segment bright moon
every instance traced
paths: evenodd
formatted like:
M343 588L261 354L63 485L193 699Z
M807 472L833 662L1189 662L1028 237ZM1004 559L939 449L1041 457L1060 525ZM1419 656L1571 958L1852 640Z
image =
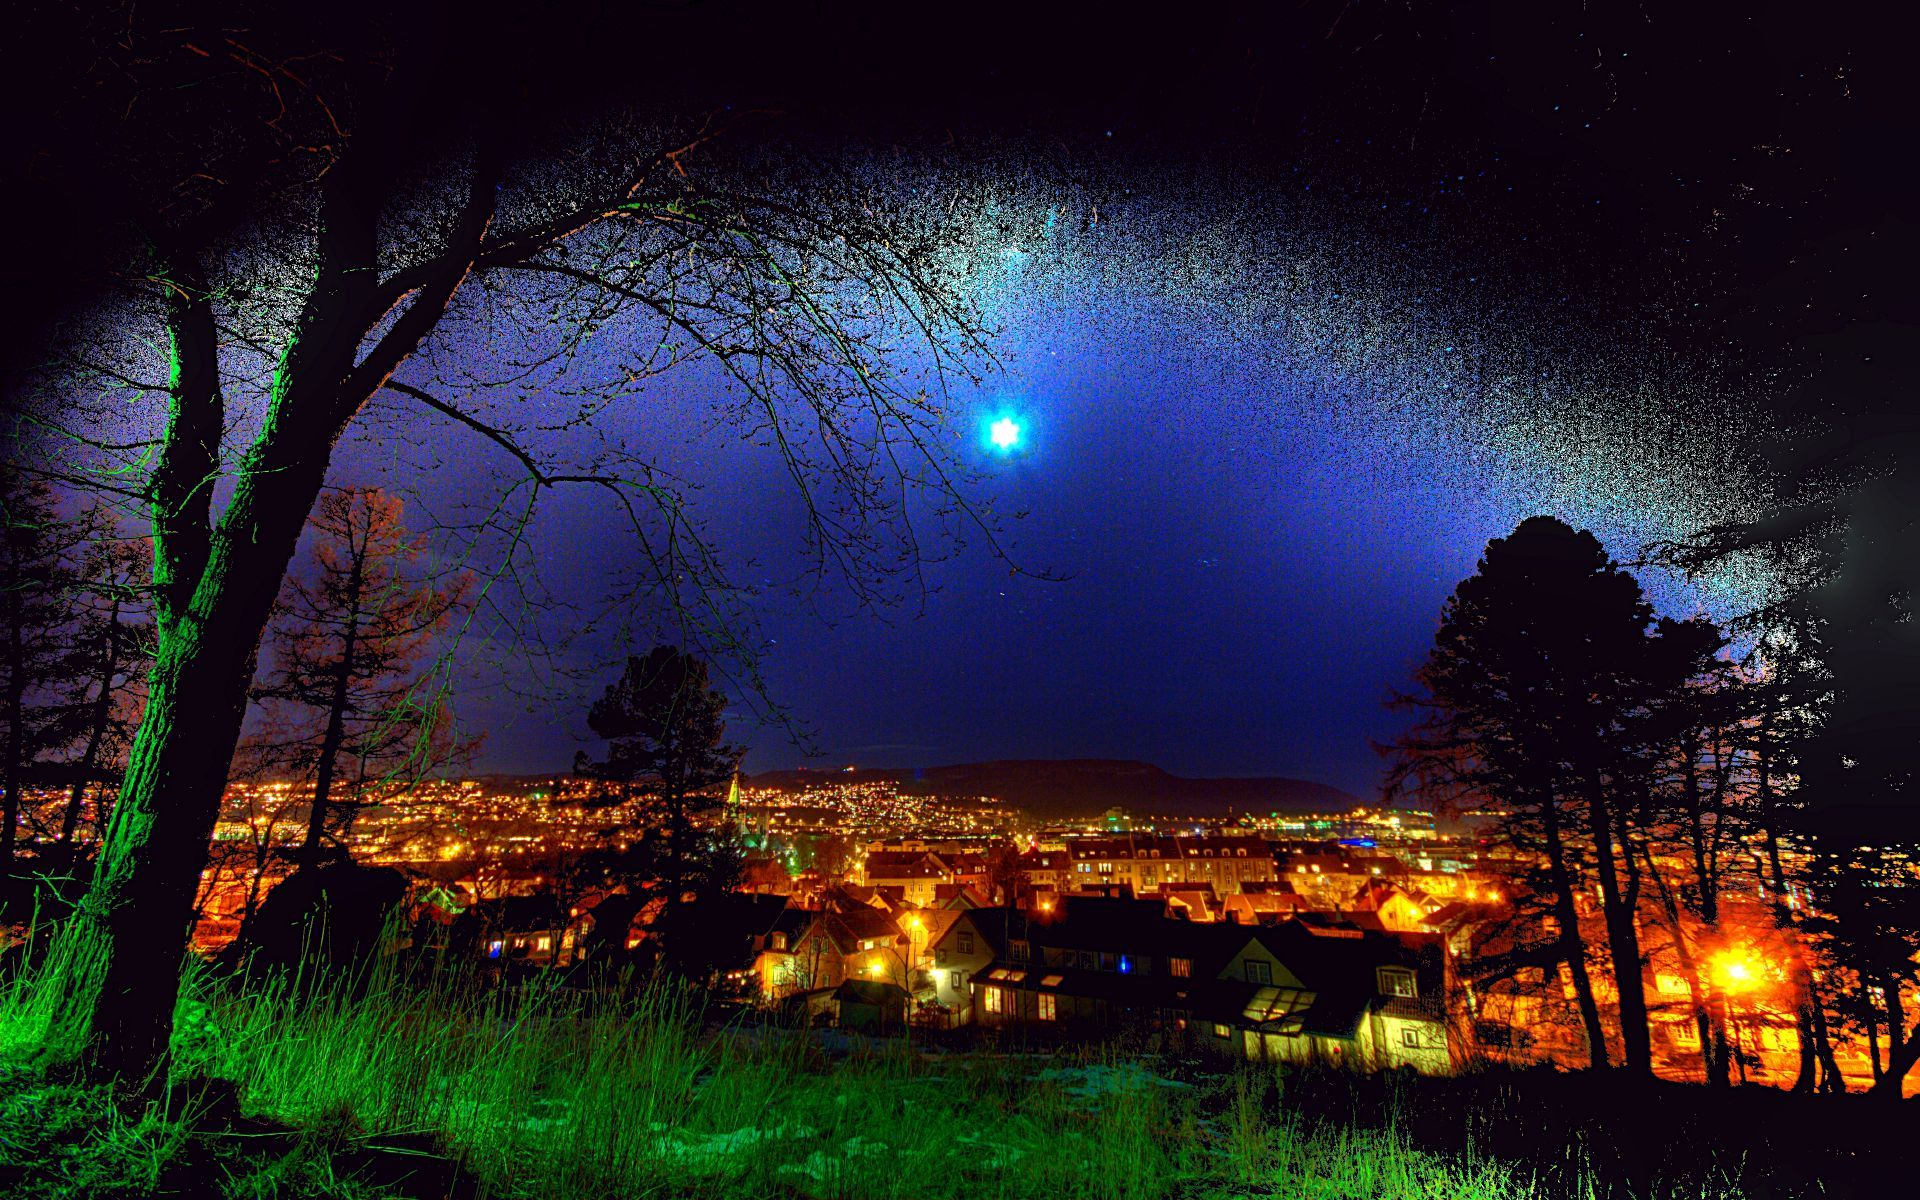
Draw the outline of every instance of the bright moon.
M1010 418L1002 418L991 425L989 433L990 439L995 446L1002 450L1009 450L1018 444L1021 432L1021 426Z

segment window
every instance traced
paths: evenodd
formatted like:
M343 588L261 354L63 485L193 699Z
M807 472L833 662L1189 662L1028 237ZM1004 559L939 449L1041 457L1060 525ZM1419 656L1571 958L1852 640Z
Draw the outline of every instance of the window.
M770 936L770 948L776 951L784 951L787 947L787 934L783 931L775 931Z
M1409 1027L1402 1030L1402 1041L1404 1046L1410 1048L1420 1048L1421 1040L1417 1029Z
M1041 982L1043 987L1055 987L1061 984L1064 976L1057 974L1044 975Z
M1230 1029L1226 1024L1215 1023L1212 1028L1213 1037L1223 1039L1229 1036Z
M488 946L488 958L499 958L503 949L503 942L500 940L492 940Z
M964 988L967 976L965 971L958 970L951 971L951 986L953 990L958 991Z
M995 986L986 986L982 991L984 1008L987 1013L997 1014L1005 1012L1003 990Z
M962 930L958 936L958 953L970 955L974 952L974 936L970 930Z
M1380 991L1384 994L1396 997L1411 998L1418 995L1413 972L1398 968L1381 968L1379 972L1379 981Z
M1191 977L1192 971L1192 960L1188 958L1173 958L1168 961L1170 974L1180 977Z
M551 948L551 936L542 936L537 939L536 945L536 949L540 951L549 951Z
M1056 997L1051 994L1041 993L1037 998L1037 1011L1038 1019L1045 1021L1056 1021Z
M1115 970L1117 966L1116 955L1110 952L1102 952L1099 957L1099 968L1104 971L1111 971Z
M1246 977L1249 982L1260 984L1270 984L1272 980L1271 964L1261 960L1248 959L1244 965Z
M1029 960L1030 954L1030 947L1027 940L1012 940L1009 946L1009 958L1014 961L1025 962Z

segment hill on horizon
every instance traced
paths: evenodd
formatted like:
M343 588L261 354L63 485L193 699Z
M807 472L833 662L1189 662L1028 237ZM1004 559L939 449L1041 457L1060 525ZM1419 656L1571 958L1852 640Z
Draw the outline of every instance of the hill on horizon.
M1285 777L1182 778L1146 762L1100 759L1039 760L1031 759L954 764L922 768L872 769L794 769L764 772L743 778L743 784L794 792L826 782L890 782L909 794L983 795L1041 818L1093 817L1116 805L1139 814L1207 818L1247 812L1292 812L1341 811L1366 802L1333 785Z

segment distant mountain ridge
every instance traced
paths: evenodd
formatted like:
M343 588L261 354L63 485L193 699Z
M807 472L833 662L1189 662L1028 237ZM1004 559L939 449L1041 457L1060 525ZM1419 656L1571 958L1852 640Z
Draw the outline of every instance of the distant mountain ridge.
M1359 797L1331 785L1286 777L1222 778L1184 778L1145 762L1101 759L1003 760L922 768L882 769L800 769L764 772L743 779L743 785L795 792L826 783L891 783L910 794L987 795L1041 818L1057 819L1095 816L1116 805L1135 813L1201 818L1243 813L1342 811L1364 803Z

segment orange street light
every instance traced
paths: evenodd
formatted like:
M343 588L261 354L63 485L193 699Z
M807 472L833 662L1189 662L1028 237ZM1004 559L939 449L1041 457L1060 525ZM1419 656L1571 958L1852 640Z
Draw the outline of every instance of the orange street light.
M1761 982L1760 972L1745 952L1737 950L1727 950L1715 957L1713 964L1716 977L1722 988L1730 993L1749 990Z

